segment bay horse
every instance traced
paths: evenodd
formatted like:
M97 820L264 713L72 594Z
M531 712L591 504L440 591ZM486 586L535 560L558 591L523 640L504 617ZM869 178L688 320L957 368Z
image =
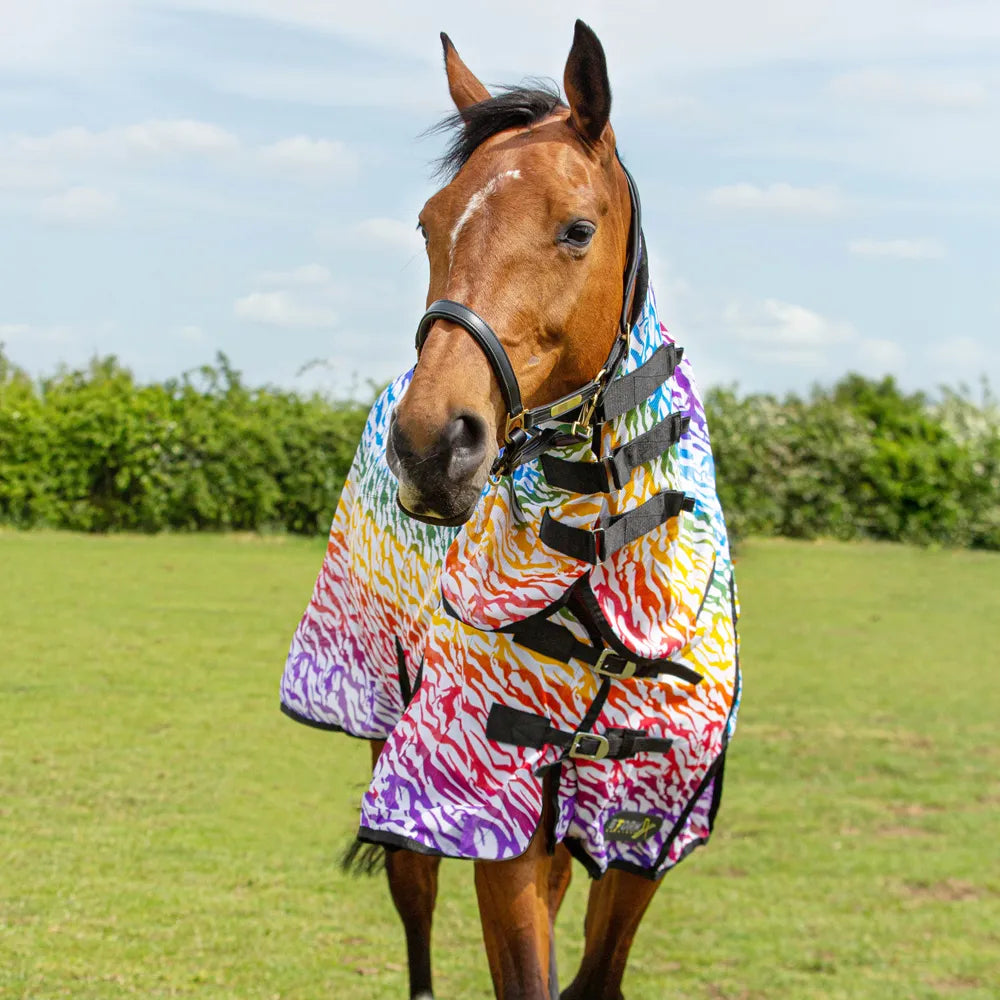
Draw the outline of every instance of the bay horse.
M324 565L292 646L282 683L282 711L301 722L370 739L374 776L363 800L359 840L384 855L390 891L404 926L412 1000L432 998L431 931L441 856L473 858L486 955L498 1000L622 1000L621 983L633 937L665 871L709 836L721 795L723 763L740 696L735 587L703 412L686 359L655 317L636 186L617 155L605 54L595 32L578 20L564 75L565 101L546 88L514 87L492 97L442 33L447 82L457 112L443 124L453 137L442 164L448 181L419 212L430 268L427 309L417 327L417 366L389 387L372 412L334 519ZM582 962L570 986L559 992L552 939L554 921L570 880L573 857L592 875Z

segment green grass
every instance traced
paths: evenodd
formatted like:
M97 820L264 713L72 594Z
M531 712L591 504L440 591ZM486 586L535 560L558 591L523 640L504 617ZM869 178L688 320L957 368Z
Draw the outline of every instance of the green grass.
M346 880L336 862L353 831L368 764L364 743L294 725L277 712L277 686L288 639L308 598L323 546L312 541L231 537L110 537L1 533L0 546L0 997L11 998L199 997L398 1000L406 995L401 933L382 880ZM774 998L788 1000L996 999L1000 990L1000 750L1000 556L888 546L754 542L743 546L739 560L746 697L715 838L667 877L638 936L625 985L628 1000ZM469 864L446 863L434 950L441 998L489 998ZM564 978L578 955L586 877L579 867L559 927Z

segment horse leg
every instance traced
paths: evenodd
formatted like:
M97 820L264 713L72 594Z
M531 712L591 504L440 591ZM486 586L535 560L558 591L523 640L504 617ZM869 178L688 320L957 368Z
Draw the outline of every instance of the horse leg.
M386 851L386 867L391 897L402 921L406 940L409 977L409 994L412 1000L429 1000L433 999L430 950L433 913L437 894L440 858L400 849ZM384 745L384 741L372 741L373 765Z
M570 883L572 872L572 856L561 842L556 848L550 864L548 889L549 895L548 905L549 911L550 949L549 988L552 1000L558 1000L559 996L557 964L555 942L555 925L557 916Z
M624 1000L620 988L630 948L641 919L660 883L625 871L611 870L591 886L585 923L585 949L580 968L573 982L561 996L560 1000Z
M547 833L551 820L551 807L547 795L541 822L525 853L517 858L505 861L475 863L475 880L485 946L496 997L500 1000L553 1000L554 957L550 948L552 924L551 903L561 898L568 881L568 864L554 873L553 858L546 849Z

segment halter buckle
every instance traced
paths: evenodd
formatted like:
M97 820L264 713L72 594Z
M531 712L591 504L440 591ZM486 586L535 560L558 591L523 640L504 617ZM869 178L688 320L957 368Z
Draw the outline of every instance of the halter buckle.
M524 430L525 411L521 410L516 414L507 416L507 421L505 434L505 438L509 439L513 431Z
M568 751L568 756L575 759L579 759L596 761L606 758L610 751L610 743L606 737L588 732L576 732ZM580 748L586 744L585 748Z

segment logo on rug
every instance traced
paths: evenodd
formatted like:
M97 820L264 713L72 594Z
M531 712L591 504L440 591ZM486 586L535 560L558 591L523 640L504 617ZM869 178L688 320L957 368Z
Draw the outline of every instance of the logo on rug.
M656 833L662 825L663 821L662 817L635 812L621 811L610 816L606 821L604 827L605 836L610 840L636 842L648 839Z

